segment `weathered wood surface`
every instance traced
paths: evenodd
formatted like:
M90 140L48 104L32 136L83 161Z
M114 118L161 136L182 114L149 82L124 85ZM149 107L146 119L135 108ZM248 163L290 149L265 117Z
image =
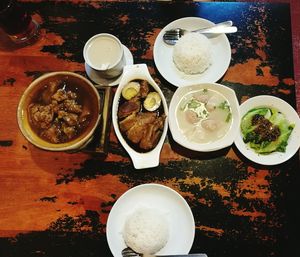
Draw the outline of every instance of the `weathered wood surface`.
M169 134L162 151L159 167L144 171L135 171L127 154L118 142L112 128L108 157L96 157L83 153L68 154L42 151L28 143L17 128L16 111L19 99L30 82L43 73L51 71L67 70L85 74L82 53L83 46L87 39L96 33L107 32L114 34L132 51L135 63L146 63L169 101L175 89L163 79L155 67L152 53L154 41L161 28L177 18L188 16L200 16L216 22L231 18L239 28L241 33L228 36L232 47L232 59L230 67L220 82L234 89L240 102L255 95L268 94L279 96L295 107L296 103L291 34L290 6L285 4L211 3L139 3L84 1L23 1L42 26L40 40L33 45L18 49L10 46L1 34L0 63L0 195L0 256L111 256L105 239L105 226L108 214L113 204L122 193L136 185L152 182L166 185L178 191L187 201L191 207L196 221L196 235L192 252L205 252L210 256L292 256L297 247L300 215L297 205L300 179L298 154L284 164L272 167L257 165L244 158L234 146L212 154L203 154L187 151L174 142Z

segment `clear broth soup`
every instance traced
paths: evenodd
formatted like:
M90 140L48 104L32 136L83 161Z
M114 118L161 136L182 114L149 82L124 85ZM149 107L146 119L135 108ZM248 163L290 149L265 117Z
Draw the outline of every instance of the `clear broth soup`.
M183 135L191 142L204 144L214 142L224 137L229 130L232 124L232 112L228 101L223 95L216 91L208 89L203 89L190 92L183 97L180 101L176 111L177 124Z

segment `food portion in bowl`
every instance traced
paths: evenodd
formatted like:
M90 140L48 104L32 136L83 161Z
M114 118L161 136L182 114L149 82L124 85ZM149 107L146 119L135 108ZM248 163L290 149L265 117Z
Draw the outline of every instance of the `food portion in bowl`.
M119 100L118 117L118 125L123 137L130 146L137 152L146 152L151 150L156 147L156 146L159 141L163 131L166 116L164 112L164 108L161 102L161 97L150 84L147 80L136 79L138 80L132 80L124 86Z
M173 60L175 65L178 69L186 74L198 74L202 73L209 68L212 62L212 56L211 50L212 46L211 43L207 37L199 33L195 33L191 32L181 37L178 41L174 47L173 52Z
M161 250L167 243L169 238L169 229L167 221L165 218L157 209L141 207L136 210L126 219L122 233L125 244L137 253L145 255L146 254L154 254Z
M265 107L258 107L249 110L242 118L241 123L241 130L243 137L243 141L252 149L257 153L262 154L269 154L273 152L285 152L288 144L288 140L294 128L295 124L290 123L286 118L285 115L275 108Z
M54 72L48 73L34 80L25 91L20 100L17 113L19 126L21 131L28 141L40 148L53 151L65 151L79 149L87 143L91 139L100 119L100 98L98 92L90 81L78 74L71 72Z
M232 124L232 114L230 105L227 99L220 93L214 90L206 88L189 92L183 96L179 103L176 113L176 117L179 129L181 130L182 135L186 137L186 139L193 142L202 144L214 142L225 136L229 130Z
M215 83L202 83L181 87L176 90L171 100L169 110L169 125L172 136L175 142L186 148L191 150L205 152L216 151L231 145L236 137L240 127L240 110L238 101L235 92L227 86Z
M89 96L85 95L82 89L75 84L69 83L68 81L61 79L56 80L52 81L51 80L33 94L31 102L28 107L27 111L28 111L29 122L34 132L43 139L51 143L64 143L73 140L85 130L91 121L91 112L92 106L90 102L83 99Z

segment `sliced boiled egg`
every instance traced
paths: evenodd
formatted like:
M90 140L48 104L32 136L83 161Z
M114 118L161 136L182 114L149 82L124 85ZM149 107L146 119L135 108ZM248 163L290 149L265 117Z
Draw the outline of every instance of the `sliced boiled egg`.
M129 100L136 96L140 91L140 84L138 82L132 81L128 83L122 90L122 96L127 100Z
M160 107L161 103L161 99L160 95L156 92L150 92L147 96L145 100L144 101L143 105L146 110L150 111L154 111L158 109Z

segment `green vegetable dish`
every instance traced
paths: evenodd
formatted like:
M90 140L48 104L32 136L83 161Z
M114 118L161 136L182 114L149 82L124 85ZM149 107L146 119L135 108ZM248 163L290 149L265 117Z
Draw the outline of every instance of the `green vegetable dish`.
M274 108L264 107L250 109L242 118L241 125L241 131L243 135L243 141L251 147L256 153L263 154L269 154L273 152L285 152L288 140L294 128L295 124L291 124L287 121L285 117L281 112Z

